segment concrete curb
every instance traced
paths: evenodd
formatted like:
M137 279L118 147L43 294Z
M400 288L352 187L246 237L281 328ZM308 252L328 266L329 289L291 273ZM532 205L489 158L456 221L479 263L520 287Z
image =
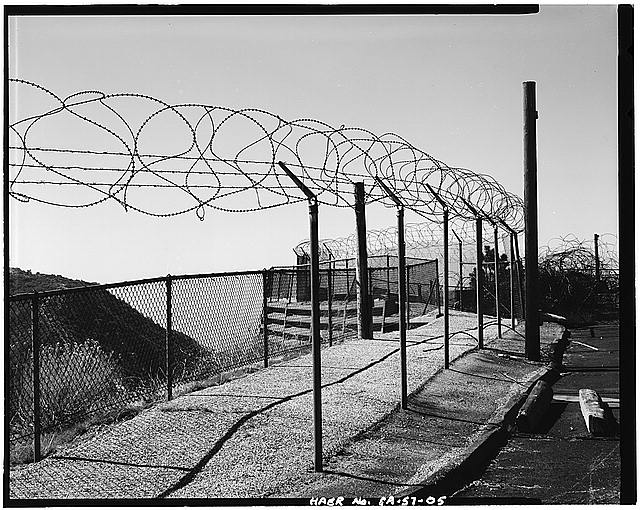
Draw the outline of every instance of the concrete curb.
M562 363L563 355L567 348L569 344L570 340L570 331L565 328L560 338L554 341L549 344L548 353L552 361L551 360L550 366L554 368L558 372L562 372Z
M549 408L553 397L553 391L551 386L547 381L539 380L533 388L519 412L516 419L516 424L519 431L524 432L534 432Z
M466 479L493 457L496 450L505 444L512 429L519 409L529 393L537 381L545 378L555 370L550 366L544 366L537 370L523 383L513 385L506 403L499 407L486 424L482 426L474 441L459 454L452 458L436 471L419 483L420 487L413 486L402 490L394 494L394 497L414 496L420 493L435 495L447 494L460 485L461 480ZM524 386L527 391L520 390Z
M480 472L493 457L498 449L506 444L511 433L516 427L515 423L520 409L537 383L543 381L552 384L558 379L564 351L569 343L570 331L565 327L560 338L550 344L551 348L550 356L552 361L535 372L523 383L515 384L511 387L507 401L498 409L481 429L472 443L442 466L418 483L419 487L413 486L405 488L394 494L394 497L425 495L444 495L449 494L457 489L467 480L473 478L476 473ZM526 390L522 391L523 386Z

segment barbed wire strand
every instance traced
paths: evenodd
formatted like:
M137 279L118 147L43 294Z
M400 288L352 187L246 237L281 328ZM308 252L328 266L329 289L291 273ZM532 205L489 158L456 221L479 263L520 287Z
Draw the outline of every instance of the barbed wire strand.
M393 133L375 134L363 128L341 126L336 128L318 120L305 118L288 121L275 114L256 108L235 109L198 103L170 104L148 95L136 93L105 93L97 90L76 92L64 98L33 82L11 78L9 93L19 100L31 93L41 96L39 100L29 101L29 109L34 109L44 99L50 105L18 119L11 116L28 108L15 108L10 111L10 143L11 159L8 191L12 197L25 202L29 200L68 207L90 207L112 199L128 209L154 216L172 216L193 211L203 220L206 208L232 212L249 212L297 203L306 200L276 165L281 160L300 173L301 180L317 195L320 204L338 207L353 207L353 182L364 181L368 188L367 203L379 202L388 207L395 206L375 183L375 177L382 178L407 207L436 223L442 221L441 209L426 188L428 182L449 208L451 218L474 219L464 200L489 217L502 220L520 232L523 224L522 199L506 191L493 177L461 168L452 168ZM175 189L170 199L143 201L139 194L131 195L129 191L142 188ZM50 193L49 188L63 184L83 188L83 193ZM113 173L113 178L87 179L82 172L91 173L100 171ZM55 161L56 156L85 158L81 164ZM84 137L93 139L82 149L70 148ZM86 158L107 158L98 165L89 165ZM172 146L173 150L154 150L154 143ZM56 144L51 143L51 133L55 133ZM43 131L48 143L41 143ZM178 183L169 176L179 177Z

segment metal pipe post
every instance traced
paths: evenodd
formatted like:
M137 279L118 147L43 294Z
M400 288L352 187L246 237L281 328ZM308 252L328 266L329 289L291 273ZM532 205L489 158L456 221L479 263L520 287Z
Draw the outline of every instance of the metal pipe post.
M464 310L463 309L463 247L462 240L459 240L458 244L459 248L459 258L460 290L460 294L459 299L460 305L460 311Z
M514 245L514 240L513 242L514 233L510 233L510 294L510 304L511 326L512 330L516 328L515 319L515 296L514 291L515 281L514 283L515 275L515 268Z
M32 321L32 356L33 372L32 376L33 390L33 456L34 462L41 460L41 414L40 391L40 344L41 346L39 331L39 298L37 290L32 297L31 309Z
M536 142L536 119L537 119L535 82L523 82L524 138L524 204L525 226L525 282L526 290L525 313L525 353L528 360L533 361L540 361L540 336L538 302L538 230L537 207L537 165Z
M600 267L599 250L599 246L598 242L599 236L598 234L594 234L594 242L595 264L595 270L596 284L598 285L600 281Z
M314 448L314 471L319 472L323 471L322 460L322 441L321 384L320 317L319 292L320 288L319 267L318 206L317 198L283 162L279 161L278 164L306 196L309 202L310 238L310 245L311 257L310 261L311 279L311 325L313 377L313 426Z
M333 329L332 310L332 302L333 284L332 280L333 276L331 257L330 254L328 273L327 291L328 295L328 334L329 346L332 346Z
M521 316L524 318L525 314L525 298L523 288L523 281L522 276L523 272L522 265L522 260L520 256L519 249L519 243L517 234L515 234L514 239L516 259L516 273L518 280L518 291L520 299Z
M480 216L476 216L476 293L477 315L477 325L478 347L483 349L483 311L482 307L483 285L483 274L482 261L483 257L482 250L482 220Z
M386 256L386 270L387 296L389 296L390 292L390 258L388 254Z
M394 203L397 207L397 225L398 275L398 292L400 349L401 395L401 408L406 410L408 406L407 389L407 372L405 315L406 313L404 299L406 288L405 274L406 268L404 230L404 207L402 203L380 178L375 177L376 181Z
M358 252L356 268L358 285L359 289L358 296L358 326L360 339L372 339L372 320L371 305L369 297L369 276L367 254L366 225L365 208L365 191L363 182L354 182L356 225L356 229Z
M404 207L398 207L397 211L398 243L398 292L399 314L400 355L401 369L401 405L402 409L407 409L408 405L407 392L407 370L406 347L406 324L405 295L406 291L405 287L406 283L405 279L406 273L405 248L404 231Z
M595 286L595 300L596 306L599 306L599 301L600 279L600 267L599 250L598 241L599 235L594 233L594 242L595 264L595 280L596 278Z
M443 258L444 266L443 270L444 272L444 347L445 369L449 369L449 289L448 274L449 270L448 251L449 247L448 234L449 212L446 208L443 213L444 217L443 225L444 247L444 260Z
M166 314L165 349L165 363L167 386L167 399L169 402L172 398L173 377L172 370L173 365L172 360L172 279L171 275L167 275L166 280Z
M498 230L497 226L494 226L494 269L495 291L495 304L496 308L497 330L498 338L502 338L501 312L500 310L499 287L499 265L498 234Z
M438 317L442 316L441 301L440 291L439 280L439 275L438 260L436 257L435 261L436 267L436 297L438 308Z
M263 274L263 339L264 361L264 367L267 368L268 366L269 351L268 347L268 306L267 302L268 290L268 271L265 269L262 274Z
M408 331L410 328L410 275L409 277L410 267L406 265L406 322L406 326Z
M314 405L313 409L314 431L314 470L320 473L323 469L322 462L322 434L321 395L321 352L319 290L320 290L319 267L318 226L318 204L315 198L310 201L309 209L310 227L311 261L311 298L312 306L311 311L312 333L313 379L313 399Z
M278 286L277 295L277 299L280 299L281 297L280 291L281 289L282 272L279 272L278 275Z

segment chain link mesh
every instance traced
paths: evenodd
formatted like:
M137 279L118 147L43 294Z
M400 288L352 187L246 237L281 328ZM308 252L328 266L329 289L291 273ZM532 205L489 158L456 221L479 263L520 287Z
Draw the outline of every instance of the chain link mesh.
M218 276L214 275L194 278L186 277L174 278L172 290L173 360L173 379L176 384L208 378L220 373L263 359L262 325L263 303L263 276L261 272L253 272ZM197 354L181 351L184 342L178 341L180 335L195 342L199 348Z
M477 312L476 286L476 242L465 238L459 239L454 236L449 243L449 308L470 312ZM511 243L509 235L499 231L498 246L498 260L499 303L502 320L511 319L512 309L511 301L513 292L513 316L519 320L523 317L522 289L524 289L524 273L523 268L516 255L514 245L514 264L511 263ZM495 253L493 233L493 227L483 222L482 249L482 270L483 274L482 299L483 313L490 316L496 316L495 279Z
M56 434L63 435L80 424L123 416L130 410L166 399L169 392L189 392L189 383L202 381L233 370L259 363L265 365L310 351L311 345L310 266L294 266L260 271L175 277L45 292L11 297L9 301L10 371L8 397L10 460L12 466L33 459L35 438L33 341L39 346L39 364L40 418L38 422L44 455ZM358 336L357 286L355 260L324 264L320 272L321 343L331 345ZM373 258L369 274L374 331L389 331L398 329L397 258L393 256ZM415 318L439 307L440 294L436 261L407 259L409 318ZM33 335L32 302L37 302L38 330Z
M10 443L17 449L21 450L28 449L33 436L33 376L32 353L32 315L31 298L15 301L10 301L8 305L8 317L10 325L9 354L9 393L8 404L5 408L5 413L8 413Z

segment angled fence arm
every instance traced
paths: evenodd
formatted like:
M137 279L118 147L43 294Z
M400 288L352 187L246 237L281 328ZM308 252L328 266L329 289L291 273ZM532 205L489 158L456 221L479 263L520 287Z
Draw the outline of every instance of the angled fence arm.
M398 294L399 316L400 353L401 371L401 405L402 409L408 409L407 382L406 338L406 312L405 308L406 276L405 242L404 235L404 205L399 199L379 177L375 176L375 180L388 197L394 202L397 207L397 232L398 266Z
M483 321L482 298L483 283L482 254L482 217L480 212L467 201L463 197L462 200L475 217L476 231L476 296L477 318L477 334L478 346L481 350L484 346L483 337Z
M462 299L463 289L463 267L462 244L463 246L462 239L454 232L456 231L452 230L451 231L458 241L459 255L459 293L460 291L459 300L459 310L462 311L463 307Z
M444 321L444 355L445 369L449 369L449 344L450 328L449 305L449 262L448 258L449 250L449 208L447 204L429 184L425 182L425 186L438 202L443 209L443 262L443 267Z
M309 202L311 269L311 308L313 379L314 462L314 468L317 473L323 471L322 450L322 425L321 392L320 312L319 299L319 251L318 228L318 205L317 198L287 167L283 162L279 161L278 164L305 195Z

